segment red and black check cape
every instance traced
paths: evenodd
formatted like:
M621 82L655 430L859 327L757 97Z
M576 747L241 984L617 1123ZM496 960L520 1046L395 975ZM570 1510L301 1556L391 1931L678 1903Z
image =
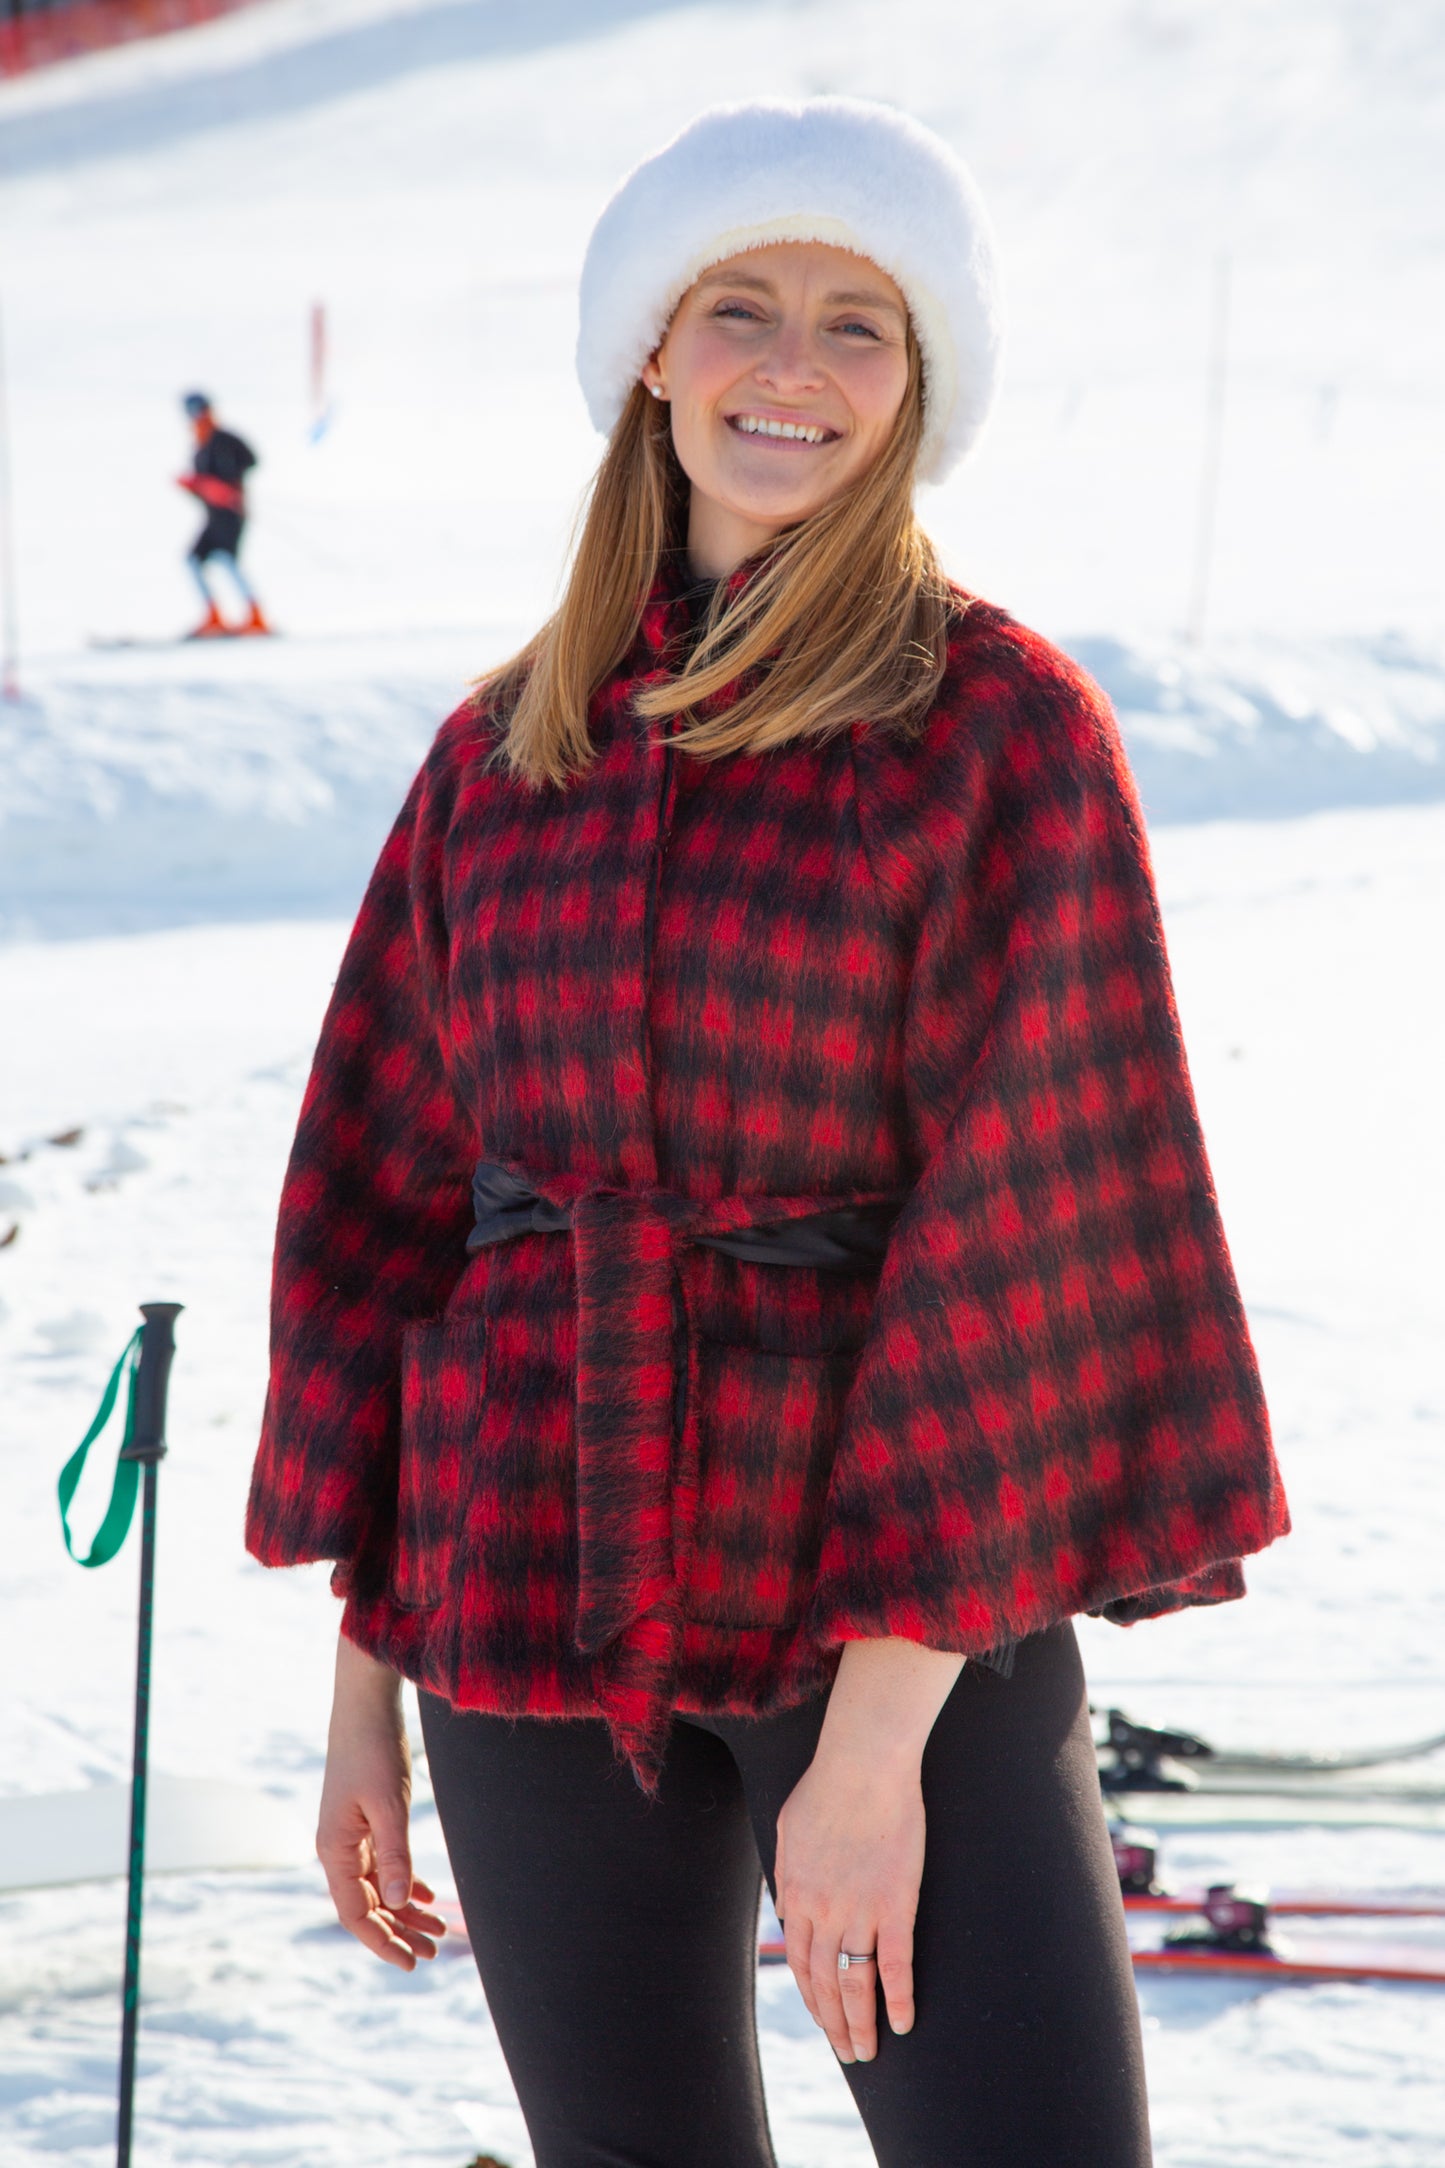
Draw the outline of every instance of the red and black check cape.
M847 1639L895 1635L975 1656L1081 1611L1123 1622L1244 1594L1240 1561L1289 1529L1256 1362L1223 1234L1187 1070L1138 800L1107 700L1076 664L996 607L958 594L945 682L921 735L858 724L830 739L701 762L634 717L632 694L677 662L687 606L667 574L647 602L634 650L591 707L595 763L579 781L535 791L489 760L496 729L483 701L466 704L440 730L374 870L324 1023L281 1200L274 1269L272 1375L246 1519L246 1547L266 1565L333 1558L347 1636L456 1705L526 1714L603 1714L643 1782L652 1781L670 1709L767 1712L824 1686ZM693 1239L702 1230L901 1195L881 1269L852 1274L745 1260ZM510 1168L570 1219L467 1254L476 1163Z

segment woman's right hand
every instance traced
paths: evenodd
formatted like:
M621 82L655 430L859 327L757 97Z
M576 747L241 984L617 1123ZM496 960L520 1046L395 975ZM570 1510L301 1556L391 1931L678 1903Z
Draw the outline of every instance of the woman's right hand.
M446 1922L421 1906L434 1902L433 1889L412 1874L408 1835L412 1769L397 1674L341 1635L338 1639L335 1685L316 1844L339 1921L350 1933L385 1961L412 1971L419 1956L433 1959Z

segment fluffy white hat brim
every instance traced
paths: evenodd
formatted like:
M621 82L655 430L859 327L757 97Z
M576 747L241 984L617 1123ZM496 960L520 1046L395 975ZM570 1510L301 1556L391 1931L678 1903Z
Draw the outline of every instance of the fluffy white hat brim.
M577 368L591 418L599 430L610 433L646 360L659 344L679 300L703 270L743 250L784 241L814 241L841 247L869 259L892 277L907 301L924 363L925 418L917 470L921 480L942 481L976 444L995 395L1002 350L1002 314L992 230L977 188L962 162L933 132L894 108L863 100L821 98L797 102L771 100L709 109L625 179L602 212L589 241L581 278Z

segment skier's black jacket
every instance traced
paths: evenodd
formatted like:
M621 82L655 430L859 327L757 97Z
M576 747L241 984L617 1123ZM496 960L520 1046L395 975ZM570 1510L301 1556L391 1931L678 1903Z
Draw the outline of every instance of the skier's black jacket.
M240 436L226 429L217 427L197 449L193 463L194 472L199 476L213 478L238 489L242 487L246 473L257 464L256 455Z

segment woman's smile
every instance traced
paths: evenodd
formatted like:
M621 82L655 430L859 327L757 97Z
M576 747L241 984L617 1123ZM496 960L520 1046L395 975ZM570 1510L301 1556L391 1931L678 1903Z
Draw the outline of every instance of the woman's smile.
M722 417L730 430L772 448L787 445L815 447L837 442L843 433L825 422L754 408Z

